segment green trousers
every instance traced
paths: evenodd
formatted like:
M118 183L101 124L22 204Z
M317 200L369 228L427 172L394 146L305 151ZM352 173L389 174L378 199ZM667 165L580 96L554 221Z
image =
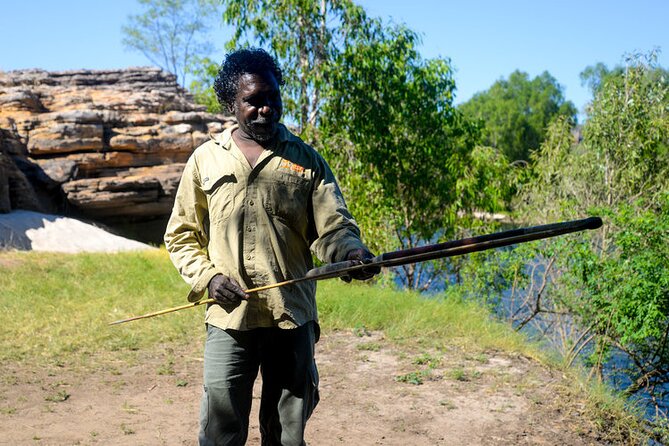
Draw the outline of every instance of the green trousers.
M318 374L314 358L314 348L319 328L314 321L295 329L263 328L246 331L224 330L208 325L204 364L204 391L201 405L199 441L200 446L233 446L244 445L247 440L254 382L260 369L262 379L262 392L260 402L260 429L263 446L305 446L304 435L306 423L318 401Z

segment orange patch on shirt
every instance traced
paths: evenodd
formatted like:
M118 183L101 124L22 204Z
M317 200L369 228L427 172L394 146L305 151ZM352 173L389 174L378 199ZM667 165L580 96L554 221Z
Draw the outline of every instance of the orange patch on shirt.
M305 168L290 161L285 159L283 159L280 164L280 168L287 169L300 174L304 172Z

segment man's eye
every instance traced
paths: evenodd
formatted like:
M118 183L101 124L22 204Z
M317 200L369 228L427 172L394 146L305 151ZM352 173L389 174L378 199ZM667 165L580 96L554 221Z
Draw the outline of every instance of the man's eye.
M267 105L271 107L275 107L279 105L281 101L280 95L272 95L270 96L262 96L245 98L244 101L251 106L256 107L261 107Z

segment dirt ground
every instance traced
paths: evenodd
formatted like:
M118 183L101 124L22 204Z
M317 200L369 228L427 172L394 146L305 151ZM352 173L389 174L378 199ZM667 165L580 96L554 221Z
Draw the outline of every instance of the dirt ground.
M578 403L563 404L558 391L561 377L526 358L505 356L494 352L469 356L456 349L445 353L405 350L389 342L379 333L348 332L325 333L317 345L321 401L308 425L306 439L310 445L598 445L597 433L580 414ZM150 352L139 352L130 359L94 358L91 366L73 368L68 366L30 367L7 364L0 365L0 445L196 445L198 411L201 388L202 346L186 347L163 346ZM257 420L258 406L254 403L248 445L260 444Z

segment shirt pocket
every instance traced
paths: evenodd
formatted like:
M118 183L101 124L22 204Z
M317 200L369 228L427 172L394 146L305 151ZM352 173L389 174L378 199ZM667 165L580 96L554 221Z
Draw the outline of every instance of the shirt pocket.
M234 192L237 179L233 173L223 173L211 176L205 176L202 181L203 185L202 189L206 195L209 212L209 219L212 224L227 220L232 213L234 206Z
M307 221L307 212L310 199L311 187L311 183L309 179L301 176L284 173L275 176L272 182L266 184L266 193L264 199L264 206L269 213L286 221L297 227L302 226L302 223Z

